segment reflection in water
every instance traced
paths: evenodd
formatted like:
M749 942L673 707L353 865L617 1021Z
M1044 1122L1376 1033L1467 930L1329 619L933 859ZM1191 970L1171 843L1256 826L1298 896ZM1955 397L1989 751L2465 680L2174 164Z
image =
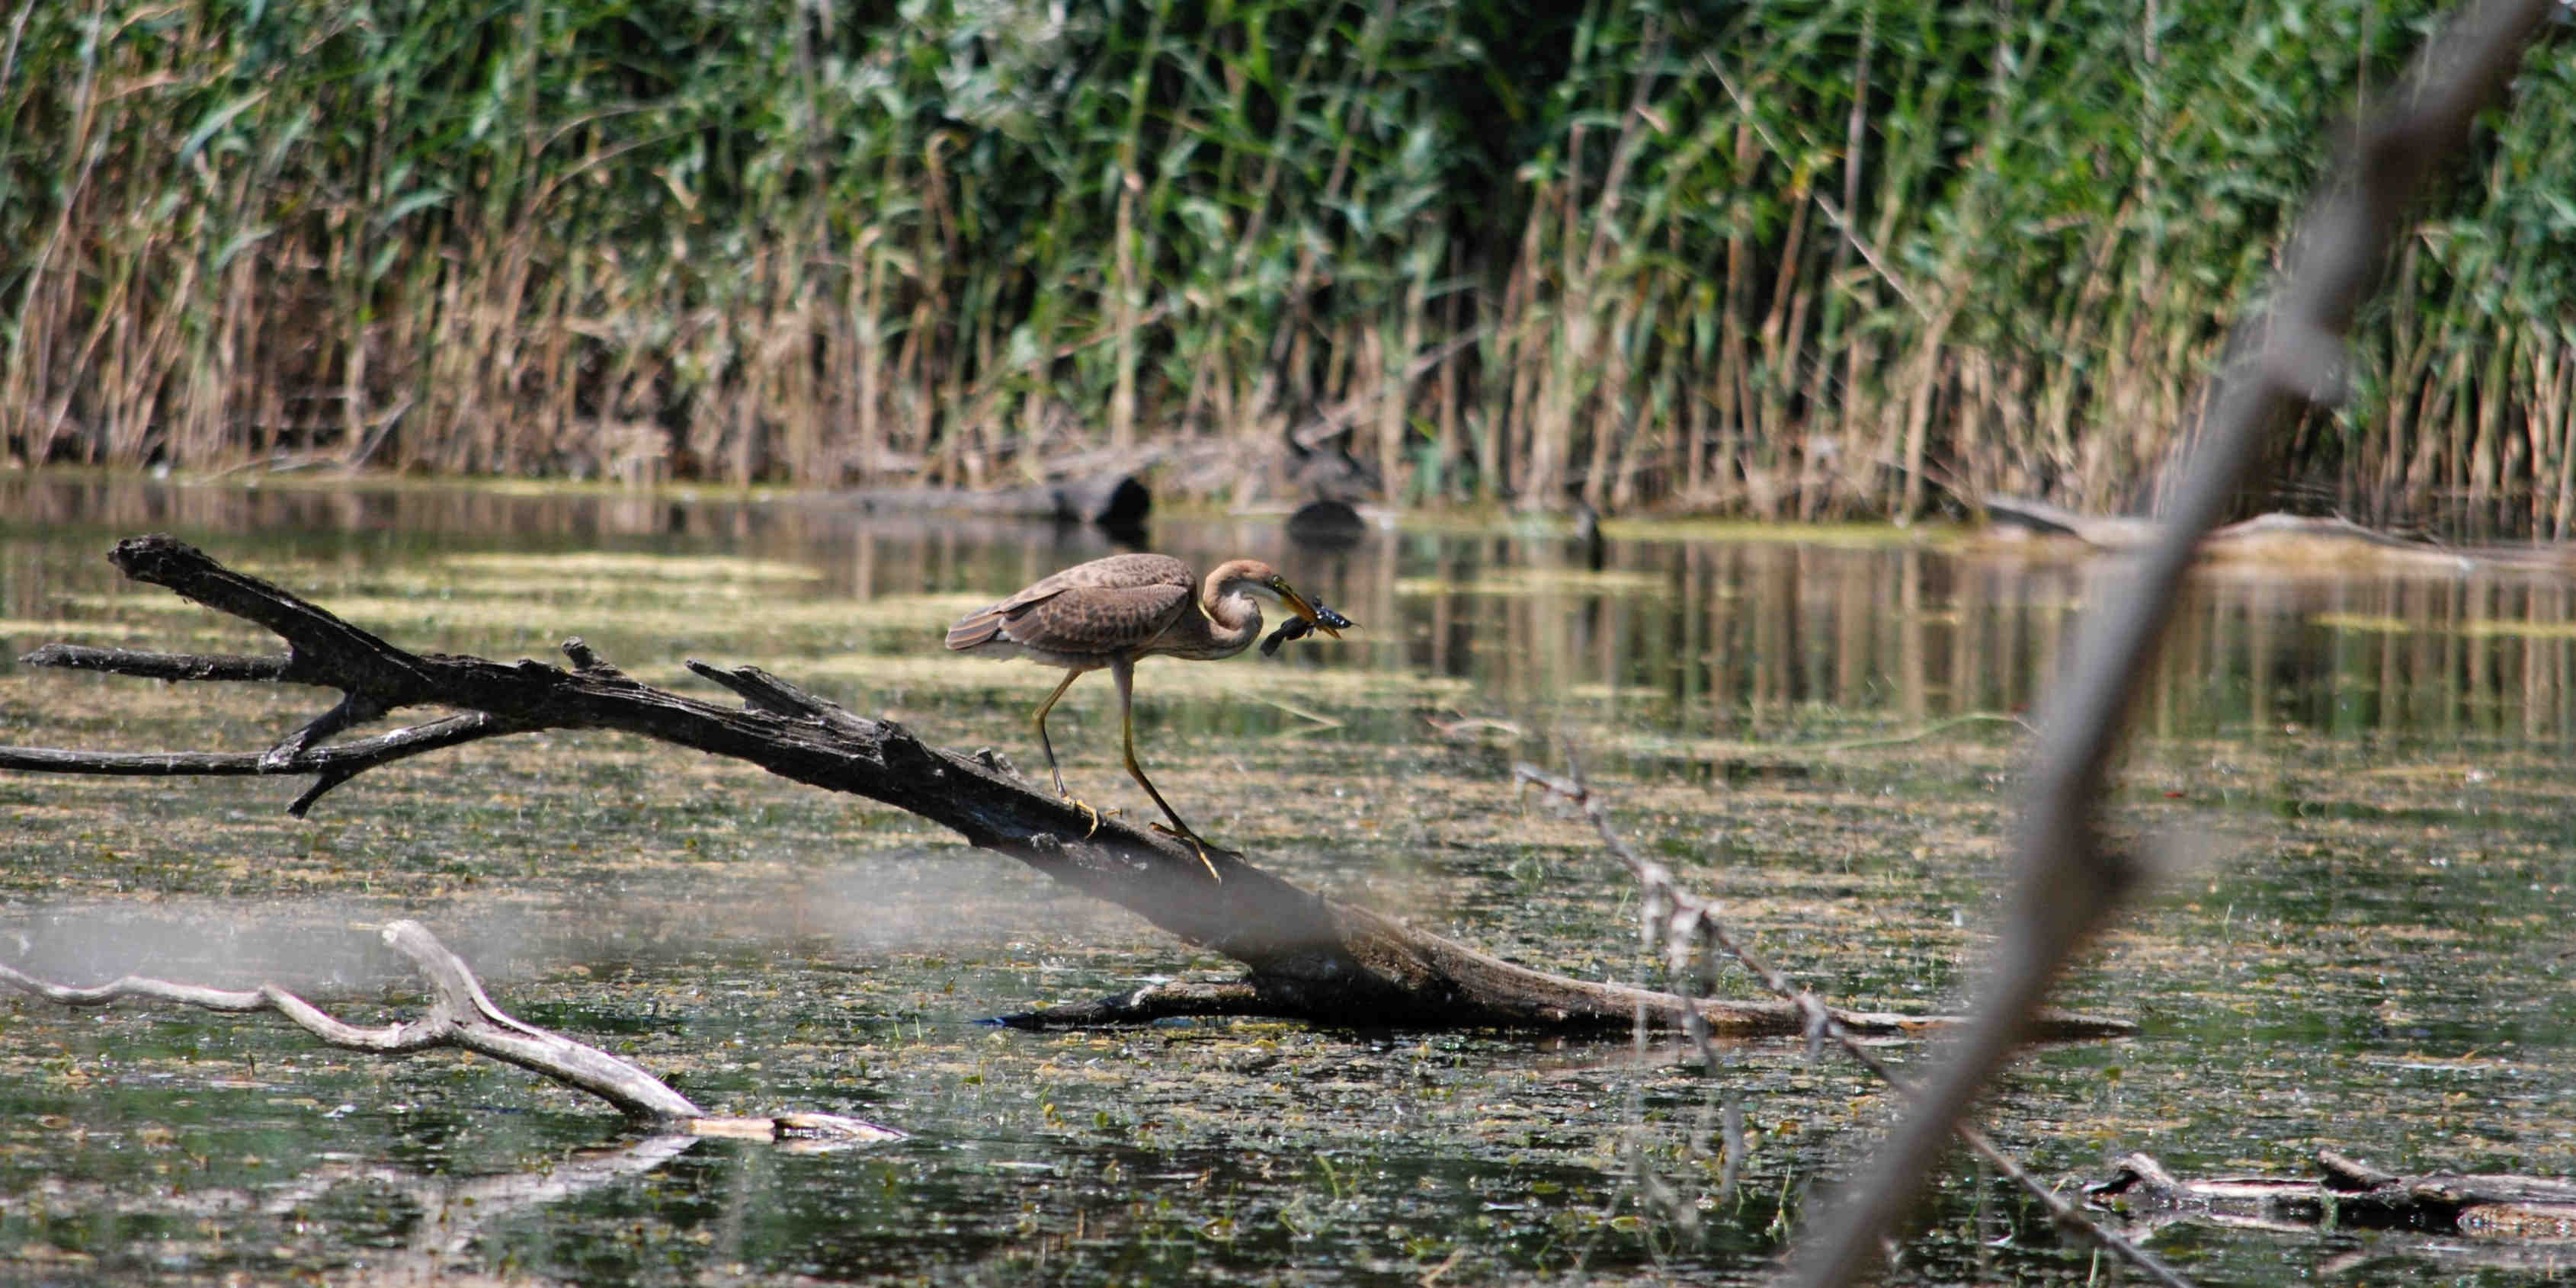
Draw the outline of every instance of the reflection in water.
M1755 736L1805 723L1818 709L1905 725L1962 713L2025 711L2048 679L2098 571L2064 548L1957 546L1870 532L1855 540L1781 540L1776 530L1700 539L1646 535L1611 540L1597 572L1574 534L1551 530L1359 530L1301 547L1275 519L1163 518L1150 546L1205 567L1241 554L1269 561L1364 624L1343 646L1305 651L1300 666L1387 669L1470 681L1478 714L1547 715L1567 706L1674 735ZM260 548L362 572L439 552L607 549L792 561L822 576L763 595L854 599L1003 591L1124 546L1096 530L933 515L864 516L819 499L681 501L620 493L536 494L473 490L180 487L48 480L0 480L0 629L16 652L37 641L28 624L80 619L81 598L124 593L97 556L115 535L159 530L222 545L231 559ZM2344 737L2487 737L2558 744L2576 727L2576 593L2562 577L2523 572L2302 576L2294 569L2277 576L2219 575L2202 580L2147 693L2146 728L2167 735L2289 724ZM880 637L871 648L935 654L936 626L925 618L918 641Z

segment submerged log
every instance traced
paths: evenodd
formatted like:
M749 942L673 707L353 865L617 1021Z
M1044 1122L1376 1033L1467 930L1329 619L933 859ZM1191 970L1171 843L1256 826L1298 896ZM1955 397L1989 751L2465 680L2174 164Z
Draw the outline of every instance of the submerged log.
M2576 1241L2576 1181L2511 1174L2459 1174L2440 1172L2409 1176L2386 1172L2331 1151L2318 1153L2322 1175L2315 1179L2262 1176L2231 1176L2189 1180L2175 1177L2151 1156L2136 1152L2121 1158L2113 1175L2084 1189L2089 1205L2147 1221L2180 1219L2270 1229L2401 1229L2448 1236L2534 1241Z
M931 746L897 724L858 716L757 669L687 665L741 697L742 706L724 706L635 682L575 639L564 644L571 670L527 660L514 664L404 650L262 580L238 573L174 538L156 535L122 540L109 557L128 576L270 629L290 645L283 657L199 657L55 644L26 655L26 663L174 679L258 679L340 689L341 703L264 752L166 754L0 748L0 769L111 775L313 775L313 783L288 809L299 815L340 784L381 764L490 737L552 729L614 729L745 761L805 785L870 797L954 830L975 846L1012 858L1079 891L1129 909L1185 942L1227 955L1248 968L1240 984L1213 996L1174 989L1167 1014L1265 1014L1339 1025L1623 1029L1638 1016L1678 1025L1695 1009L1713 1031L1732 1036L1799 1035L1807 1023L1798 1007L1776 1002L1693 1001L1650 990L1570 978L1506 961L1376 912L1304 890L1226 851L1208 851L1096 815L1022 779L990 752L971 757ZM1019 1017L1027 1025L1156 1018L1151 991L1116 1004ZM456 708L460 714L345 742L324 741L363 721L419 704ZM1941 1017L1835 1011L1838 1020L1859 1034L1905 1035L1948 1022ZM2032 1030L2034 1038L2070 1040L2132 1032L2123 1021L2053 1014Z
M845 491L832 494L834 502L870 513L958 513L1070 523L1089 523L1113 530L1141 527L1151 511L1151 490L1135 475L1123 472L1063 480L1036 486L978 491L937 488L894 488Z
M2202 565L2255 571L2460 573L2482 568L2565 573L2576 572L2576 544L2451 546L2409 538L2340 518L2270 513L2212 529L2197 555ZM2002 496L1983 496L1976 501L1997 531L2069 538L2104 553L2125 554L2145 550L2162 530L2152 517L2084 515L2045 502Z

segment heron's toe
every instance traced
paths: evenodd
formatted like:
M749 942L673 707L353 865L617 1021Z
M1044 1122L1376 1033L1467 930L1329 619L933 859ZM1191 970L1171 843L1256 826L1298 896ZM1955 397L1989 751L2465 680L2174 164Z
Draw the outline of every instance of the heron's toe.
M1101 810L1078 798L1065 794L1059 797L1066 803L1082 811L1087 817L1089 821L1085 837L1086 841L1096 834L1102 821L1106 818L1118 815L1122 810L1118 807L1112 807L1105 811Z
M1210 857L1211 853L1222 854L1238 862L1246 857L1243 852L1219 846L1188 830L1178 830L1157 822L1148 825L1156 832L1187 842L1193 849L1213 881L1222 884L1222 878Z

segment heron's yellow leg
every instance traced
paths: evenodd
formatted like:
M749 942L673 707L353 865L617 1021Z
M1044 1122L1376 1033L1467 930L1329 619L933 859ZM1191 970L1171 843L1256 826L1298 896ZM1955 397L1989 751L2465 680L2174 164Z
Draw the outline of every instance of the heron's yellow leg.
M1212 878L1221 883L1222 879L1206 851L1211 848L1220 849L1200 836L1186 823L1160 794L1143 771L1134 748L1132 709L1132 662L1122 659L1111 667L1122 705L1122 745L1125 767L1173 824L1172 829L1153 824L1157 829L1189 842Z
M1033 721L1044 753L1048 761L1055 788L1060 798L1084 812L1090 821L1085 839L1095 834L1105 814L1084 801L1072 797L1066 788L1047 731L1046 718L1052 708L1070 686L1083 672L1079 670L1068 670L1065 677L1036 711Z
M1083 672L1079 670L1068 670L1064 678L1036 710L1033 721L1043 751L1048 761L1055 788L1060 798L1068 796L1047 730L1046 719L1052 708L1070 686Z

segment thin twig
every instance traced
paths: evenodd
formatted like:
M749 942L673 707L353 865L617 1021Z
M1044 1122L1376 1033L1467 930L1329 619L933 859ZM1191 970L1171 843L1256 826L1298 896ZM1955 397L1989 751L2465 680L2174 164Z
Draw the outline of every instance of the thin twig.
M1900 1094L1911 1098L1916 1091L1840 1021L1814 992L1798 984L1725 925L1714 903L1683 888L1667 866L1641 856L1613 826L1601 797L1590 789L1577 768L1562 777L1523 764L1515 769L1518 778L1571 803L1585 815L1608 849L1642 886L1641 925L1650 947L1659 950L1677 975L1687 969L1703 944L1722 949L1775 995L1795 1005L1804 1014L1811 1050L1828 1040ZM1999 1149L1975 1126L1961 1121L1955 1128L1958 1139L2046 1208L2060 1225L2079 1233L2167 1288L2191 1288L2191 1281L2146 1250L2098 1224ZM1713 1037L1702 1026L1690 1032L1712 1067L1719 1060Z

